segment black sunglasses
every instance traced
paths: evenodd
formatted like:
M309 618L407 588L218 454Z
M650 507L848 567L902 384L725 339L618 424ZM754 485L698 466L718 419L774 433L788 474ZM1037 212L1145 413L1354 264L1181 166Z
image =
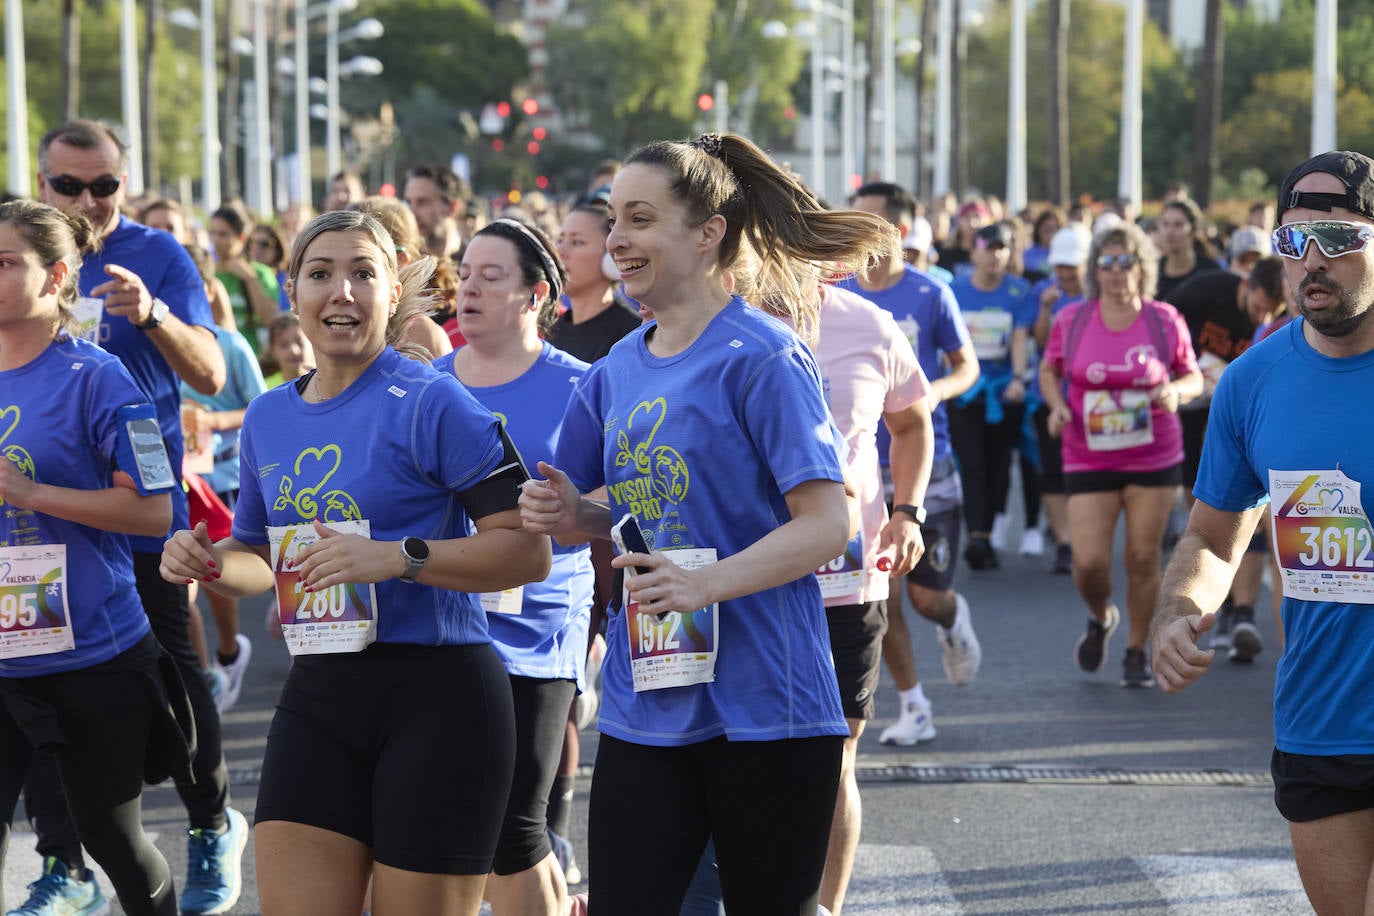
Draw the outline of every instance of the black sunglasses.
M1136 266L1139 262L1139 257L1134 254L1120 254L1116 255L1100 255L1096 261L1096 266L1099 270L1126 269Z
M85 182L68 175L45 175L44 179L59 195L67 197L78 197L88 188L95 198L106 198L116 193L122 184L121 179L110 175L102 176L89 182Z

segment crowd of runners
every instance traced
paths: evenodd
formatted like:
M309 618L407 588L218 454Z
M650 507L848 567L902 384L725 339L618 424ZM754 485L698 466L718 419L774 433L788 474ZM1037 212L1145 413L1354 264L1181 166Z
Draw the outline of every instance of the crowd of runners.
M993 197L923 201L881 179L827 202L743 136L655 142L602 165L580 193L492 205L440 164L412 167L399 197L368 196L355 175L335 175L321 216L302 206L259 223L235 200L199 220L171 199L126 195L127 151L112 128L80 119L50 130L39 145L38 200L0 203L0 498L6 503L0 555L0 851L21 794L45 864L10 916L104 913L107 901L84 856L100 864L128 914L225 913L237 902L250 828L264 914L510 914L841 913L861 827L855 762L885 662L901 703L876 740L906 747L937 739L935 714L914 663L913 640L936 639L951 684L974 682L984 653L960 579L998 575L1008 550L1036 558L1078 592L1086 618L1072 658L1089 675L1118 663L1122 687L1182 689L1215 658L1248 664L1265 649L1254 621L1267 571L1283 648L1276 699L1275 789L1309 893L1321 913L1361 912L1374 853L1373 734L1359 707L1368 690L1371 529L1358 495L1368 462L1356 413L1374 339L1374 163L1359 153L1328 153L1294 169L1275 204L1258 201L1237 225L1217 225L1176 185L1150 217L1117 205L1009 213ZM252 828L232 804L218 718L237 703L257 632L239 619L239 599L273 592L266 628L293 656L269 732ZM172 778L187 811L188 874L175 877L141 826L141 786ZM569 843L580 729L599 729L585 851ZM1124 606L1111 578L1117 528L1124 530ZM667 830L643 832L644 798Z

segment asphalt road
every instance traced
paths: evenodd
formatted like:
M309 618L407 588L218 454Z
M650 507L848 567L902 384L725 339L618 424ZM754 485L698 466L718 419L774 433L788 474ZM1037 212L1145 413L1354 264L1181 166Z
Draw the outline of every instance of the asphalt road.
M1274 809L1268 773L1276 634L1267 612L1257 621L1267 646L1254 665L1217 664L1205 679L1179 696L1118 687L1125 628L1115 635L1103 673L1085 676L1072 665L1072 648L1087 618L1068 578L1049 574L1049 559L1004 555L1000 571L958 574L986 654L982 672L972 685L958 689L944 680L932 624L913 623L918 661L939 733L935 741L905 750L878 745L878 732L896 716L896 696L885 675L877 717L863 740L860 762L865 824L846 912L890 916L970 916L974 914L1310 914L1296 871L1285 824ZM256 647L243 696L222 722L235 804L251 819L259 764L276 693L290 661L284 646L264 634L261 599L243 603L244 629ZM179 880L185 869L184 813L171 789L159 786L145 793L145 820ZM21 810L3 874L6 906L16 906L39 867ZM577 782L576 848L585 850L585 800L597 741L590 731L583 736L583 775ZM244 891L233 914L258 913L251 844L244 863ZM1115 594L1124 605L1124 580L1118 575Z

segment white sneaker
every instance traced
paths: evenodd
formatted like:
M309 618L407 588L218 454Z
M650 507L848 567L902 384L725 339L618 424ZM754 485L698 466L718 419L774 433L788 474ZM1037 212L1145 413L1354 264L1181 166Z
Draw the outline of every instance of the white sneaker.
M1045 547L1043 534L1039 528L1029 528L1023 532L1019 551L1022 556L1033 557L1043 556Z
M579 731L592 727L596 724L599 707L599 695L600 673L606 650L606 642L599 632L594 638L585 663L584 680L584 690L574 700L577 724Z
M1010 526L1010 516L1005 513L998 513L994 518L988 540L992 547L998 551L1006 550L1007 537Z
M217 663L213 666L222 673L224 687L217 699L217 708L220 714L226 713L236 704L242 689L247 669L252 653L252 642L242 634L236 634L236 641L239 655L233 664L226 666Z
M942 649L942 660L944 669L950 682L959 686L968 685L976 676L981 664L981 646L971 624L971 612L967 601L962 594L956 594L956 615L953 624L948 630L937 625L937 637Z
M880 743L886 745L911 746L921 742L933 740L937 735L931 716L931 707L929 703L923 704L912 702L904 705L897 721L883 730L880 736Z

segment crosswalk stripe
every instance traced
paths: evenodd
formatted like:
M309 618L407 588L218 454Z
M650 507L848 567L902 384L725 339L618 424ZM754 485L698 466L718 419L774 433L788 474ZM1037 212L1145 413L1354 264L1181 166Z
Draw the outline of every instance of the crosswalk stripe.
M1169 902L1169 916L1272 916L1276 914L1309 914L1313 912L1307 901L1295 863L1289 860L1267 858L1233 858L1202 855L1182 856L1140 856L1134 859L1137 866L1151 880L1163 899Z

